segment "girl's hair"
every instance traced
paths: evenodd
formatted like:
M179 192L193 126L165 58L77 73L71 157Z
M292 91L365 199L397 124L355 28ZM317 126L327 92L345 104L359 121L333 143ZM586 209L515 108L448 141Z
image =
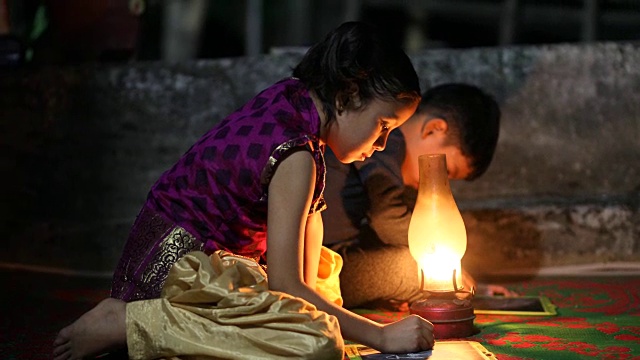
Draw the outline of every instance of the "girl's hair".
M293 70L293 76L299 78L309 89L314 90L321 102L328 124L335 119L336 98L341 106L354 109L365 105L375 98L398 101L404 103L411 103L420 99L420 87L417 75L409 58L401 48L385 42L375 27L362 22L346 22L328 34L324 40L311 47L302 60Z

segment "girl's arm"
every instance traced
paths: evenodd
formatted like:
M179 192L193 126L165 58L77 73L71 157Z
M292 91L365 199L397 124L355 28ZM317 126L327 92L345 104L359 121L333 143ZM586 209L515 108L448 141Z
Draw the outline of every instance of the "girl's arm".
M421 317L413 315L395 323L382 325L360 316L334 304L315 292L314 288L305 282L305 278L315 278L316 274L310 277L309 272L318 267L321 242L321 236L316 235L307 237L308 224L314 227L318 225L315 218L309 219L308 212L311 203L315 182L315 164L311 154L306 151L297 151L280 161L269 186L268 207L268 265L267 269L270 289L287 293L307 300L319 309L337 317L344 338L369 346L383 352L394 353L411 352L430 349L433 345L433 326ZM306 267L304 260L314 261L315 265Z
M304 254L304 281L311 289L316 289L316 284L318 273L323 235L323 227L322 218L319 211L307 216L304 245L305 249Z

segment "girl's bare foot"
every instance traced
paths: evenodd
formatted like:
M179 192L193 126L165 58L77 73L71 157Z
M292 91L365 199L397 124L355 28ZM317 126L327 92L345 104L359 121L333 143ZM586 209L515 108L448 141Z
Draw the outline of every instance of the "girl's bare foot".
M126 303L118 299L108 298L101 302L70 325L61 330L54 341L53 355L55 360L67 360L82 359L87 357L96 356L106 352L126 347Z

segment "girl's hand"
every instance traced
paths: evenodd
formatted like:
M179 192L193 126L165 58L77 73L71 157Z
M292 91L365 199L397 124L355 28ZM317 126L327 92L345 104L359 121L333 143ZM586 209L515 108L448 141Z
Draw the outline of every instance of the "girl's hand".
M433 348L434 342L433 325L428 321L417 315L411 315L399 321L385 325L382 329L382 341L381 345L377 350L383 353L404 353L424 351Z

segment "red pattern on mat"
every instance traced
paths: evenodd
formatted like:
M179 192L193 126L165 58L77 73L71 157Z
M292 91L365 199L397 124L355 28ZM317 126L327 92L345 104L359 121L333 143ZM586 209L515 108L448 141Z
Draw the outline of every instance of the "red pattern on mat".
M558 308L558 316L549 317L478 314L474 323L480 329L480 333L467 339L480 342L501 360L548 359L625 359L640 360L640 290L640 276L603 276L598 278L588 277L560 277L538 278L519 283L504 284L522 295L546 295ZM362 315L373 320L385 323L395 321L407 316L409 312L398 312L358 310Z

